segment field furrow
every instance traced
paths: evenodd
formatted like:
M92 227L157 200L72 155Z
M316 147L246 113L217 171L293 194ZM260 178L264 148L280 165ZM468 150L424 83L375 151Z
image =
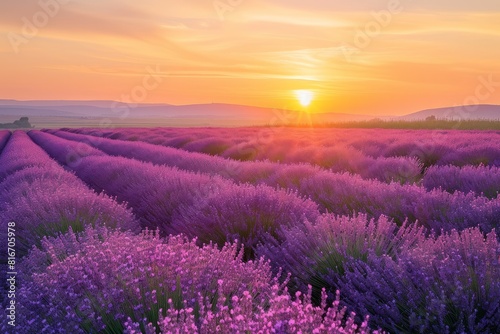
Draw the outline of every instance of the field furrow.
M6 130L1 130L0 133L0 154L8 141L9 138L11 134L11 132Z

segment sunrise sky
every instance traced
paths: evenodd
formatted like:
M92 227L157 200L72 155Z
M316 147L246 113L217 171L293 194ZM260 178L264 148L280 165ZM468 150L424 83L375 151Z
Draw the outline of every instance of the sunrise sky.
M405 114L427 108L477 103L500 104L500 0L375 0L353 1L318 0L143 0L30 0L26 1L3 1L0 5L0 99L93 99L118 100L143 83L149 69L155 69L162 80L138 102L184 104L219 102L279 108L301 108L294 91L303 90L314 92L314 98L309 108L313 111L383 115Z

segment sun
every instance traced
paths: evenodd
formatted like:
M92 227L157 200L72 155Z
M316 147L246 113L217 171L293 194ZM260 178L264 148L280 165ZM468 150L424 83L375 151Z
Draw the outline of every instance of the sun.
M308 90L295 90L294 92L298 100L303 107L308 107L311 103L313 99L314 95L312 91Z

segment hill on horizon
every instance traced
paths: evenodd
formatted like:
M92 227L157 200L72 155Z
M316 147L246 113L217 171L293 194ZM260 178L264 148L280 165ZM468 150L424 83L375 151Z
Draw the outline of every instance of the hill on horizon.
M428 109L402 116L398 119L407 121L418 120L424 120L428 117L434 116L438 119L455 120L472 120L476 119L483 120L500 120L500 105L493 105L483 104L481 105L472 105L438 108Z
M282 110L260 107L219 103L182 105L156 104L145 104L129 105L125 103L113 101L28 101L0 100L0 117L9 121L15 117L26 116L32 118L35 125L40 126L56 119L58 124L65 120L70 123L76 125L79 119L96 122L100 119L106 118L111 119L115 125L131 125L138 120L152 122L160 126L240 126L279 124L290 122L318 123L333 122L358 121L372 119L373 115L361 115L338 113L307 113L290 110Z
M277 125L285 123L315 124L363 121L379 118L385 120L403 120L407 121L424 120L430 116L434 116L438 119L461 120L459 119L473 119L500 120L500 105L459 106L453 107L428 109L402 116L396 117L327 112L321 113L308 113L290 110L281 110L260 107L219 103L184 105L154 104L145 104L129 105L125 103L112 101L30 101L0 100L0 122L11 122L20 117L29 117L33 124L38 127L76 127L99 126L101 121L106 120L114 126L240 126Z

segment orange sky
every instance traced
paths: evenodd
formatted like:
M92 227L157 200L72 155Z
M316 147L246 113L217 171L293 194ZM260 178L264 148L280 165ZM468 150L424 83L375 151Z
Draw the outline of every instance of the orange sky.
M149 74L147 68L159 70L155 75L161 83L152 85L136 102L183 104L219 102L282 108L300 108L293 90L314 90L315 99L309 108L314 111L385 115L404 114L427 108L475 103L500 104L500 2L496 0L477 1L423 0L366 0L352 4L329 0L306 1L292 0L145 0L140 2L128 0L31 0L2 2L0 6L0 99L102 99L119 100L140 90Z

